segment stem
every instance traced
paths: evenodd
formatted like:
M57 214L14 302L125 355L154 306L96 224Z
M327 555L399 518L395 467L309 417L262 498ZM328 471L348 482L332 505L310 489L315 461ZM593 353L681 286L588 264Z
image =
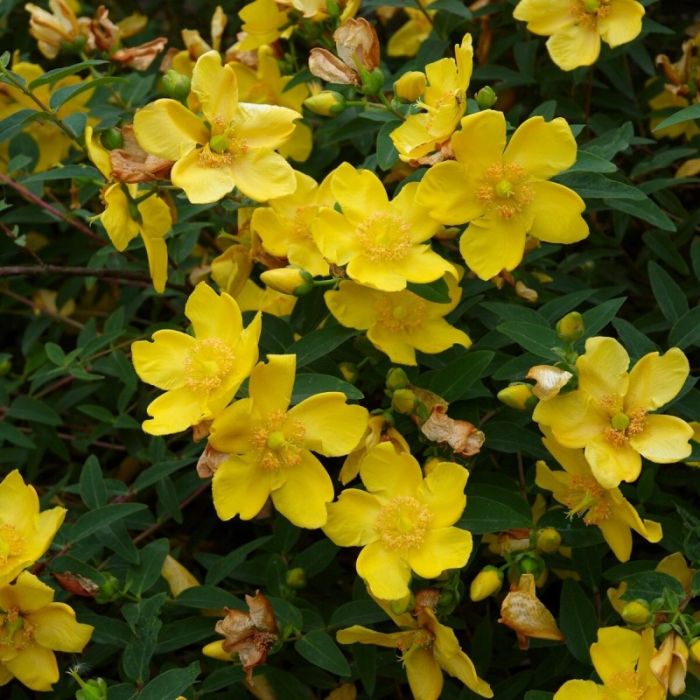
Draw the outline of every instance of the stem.
M378 96L383 105L391 112L396 116L403 121L405 120L405 116L402 114L392 106L386 96L383 92L379 92Z

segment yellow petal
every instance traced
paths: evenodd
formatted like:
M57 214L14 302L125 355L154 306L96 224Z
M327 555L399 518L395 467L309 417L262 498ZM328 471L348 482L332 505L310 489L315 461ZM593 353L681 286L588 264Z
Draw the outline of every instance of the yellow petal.
M385 188L379 179L369 170L356 169L348 163L343 163L332 172L331 187L334 196L342 208L342 212L352 223L357 224L363 222L369 214L387 209L389 201Z
M151 419L143 422L142 427L145 432L151 435L165 435L180 432L205 420L213 417L201 401L187 385L173 390L168 391L151 402L147 408L147 412Z
M268 355L268 362L257 365L250 376L249 393L254 402L254 409L257 415L267 416L277 411L286 411L289 405L295 379L296 355Z
M683 586L686 591L690 591L694 570L690 568L681 552L676 552L663 558L655 568L656 571L669 575L677 579Z
M377 516L381 508L381 504L375 495L356 489L344 489L340 495L338 501L327 506L328 516L324 532L334 543L340 546L363 546L377 539L377 534L374 527Z
M232 657L232 653L226 652L223 647L224 640L217 640L219 641L211 642L203 647L202 652L205 656L222 661L231 661Z
M689 374L689 365L687 357L679 348L672 348L660 357L658 352L647 353L635 365L629 374L629 386L625 399L625 410L631 413L641 410L652 411L671 401L681 390Z
M624 562L628 561L630 557L632 549L632 537L629 527L619 520L615 519L610 519L599 522L598 525L604 538L619 561Z
M604 700L606 696L605 690L599 685L592 681L584 680L569 680L555 694L553 700Z
M220 464L214 473L212 484L212 493L213 501L218 517L223 520L229 520L238 514L244 520L249 520L255 517L263 507L270 494L271 486L271 478L270 473L258 467L257 463L253 457L240 457L232 456Z
M449 569L460 569L466 565L472 550L472 536L468 531L453 527L441 527L427 530L425 538L420 548L414 548L407 551L404 556L414 572L420 576L427 579L436 578L445 571Z
M646 11L642 4L633 0L611 0L606 13L598 19L598 30L602 39L613 48L631 41L640 34L642 27L642 18Z
M106 207L100 218L102 224L116 249L121 252L125 250L131 240L139 234L139 225L131 216L129 210L129 201L120 184L113 184L104 191L103 197Z
M589 234L589 227L581 215L585 208L585 204L579 195L572 190L559 184L551 182L538 182L531 185L535 197L529 207L534 214L534 219L529 234L542 241L552 243L572 243L585 239Z
M483 214L483 206L477 198L473 174L470 179L470 170L458 161L445 161L430 168L419 184L416 201L430 211L430 216L442 223L451 225L465 223Z
M237 400L216 417L210 428L209 443L217 450L231 454L241 454L251 451L250 438L254 423L252 414L253 406L252 398Z
M463 513L466 502L464 491L469 474L465 468L453 462L439 462L425 477L418 490L419 499L428 506L433 514L431 526L437 528L453 525Z
M361 330L366 330L376 323L378 317L375 305L381 298L383 293L347 280L342 280L338 289L326 292L324 296L327 307L336 319L344 326Z
M387 551L379 542L372 542L363 548L358 557L356 564L357 573L366 581L371 593L374 597L389 601L401 599L409 594L408 584L411 577L411 571L409 565L394 552Z
M50 650L36 644L32 644L18 653L10 660L3 662L9 672L30 690L41 692L47 692L52 690L52 685L59 681L59 672L55 654Z
M15 469L5 476L0 483L0 510L3 522L9 523L19 531L27 531L36 527L36 519L39 513L39 501L35 488L30 484L26 484L19 471Z
M505 163L518 165L530 176L539 179L546 180L573 165L576 159L577 148L575 139L567 122L562 118L557 118L547 122L540 115L528 119L519 126L511 138L504 154Z
M194 67L192 74L191 88L198 98L204 115L211 125L213 135L221 132L233 121L238 105L238 91L235 71L230 65L222 66L221 57L217 51L209 51L199 57Z
M340 630L336 634L336 640L341 644L351 644L355 643L370 644L377 646L389 648L399 648L400 642L410 637L413 633L400 632L388 633L381 633L358 625L354 625L350 627Z
M546 45L551 58L562 70L567 71L573 70L578 67L591 65L597 60L600 50L600 37L595 27L586 27L580 24L566 26L558 30L547 40Z
M387 328L380 323L377 323L368 329L367 336L372 344L387 355L394 363L413 366L417 365L414 345L408 339L405 333L399 334Z
M443 674L431 650L417 646L404 653L402 659L405 666L408 681L413 697L420 700L439 700L443 686Z
M281 155L287 159L291 159L300 163L303 163L307 161L313 149L313 132L309 126L303 123L297 122L294 130L291 135L284 143L279 146L279 151Z
M230 167L236 186L243 194L257 201L263 201L291 194L295 190L296 183L291 165L279 154L266 148L250 151L234 159Z
M360 465L360 476L365 486L370 492L391 498L398 496L414 496L422 481L422 474L419 464L413 456L407 453L397 453L390 443L381 443L369 450Z
M275 149L287 141L295 130L295 120L300 119L301 115L296 111L286 107L264 104L242 103L240 106L239 115L236 121L236 136L241 138L249 148L256 149L264 148L269 149Z
M417 192L420 186L418 182L410 182L403 186L399 192L389 204L389 209L398 217L402 219L408 225L411 241L415 243L421 243L428 240L441 228L439 223L428 216L428 209L417 203Z
M520 0L513 12L513 17L518 20L527 22L527 29L535 34L544 35L550 35L562 28L572 23L571 5L570 0Z
M504 113L494 110L485 110L463 117L461 121L461 130L453 135L451 142L457 161L464 165L470 171L480 176L491 164L500 163L506 143L506 123Z
M166 580L172 596L176 597L184 590L201 585L195 576L175 558L168 554L166 556L161 569L161 576Z
M433 319L425 322L422 327L416 330L415 334L407 334L407 338L414 347L420 351L425 353L434 354L439 353L456 344L461 345L466 348L470 347L472 341L467 334L451 325L443 319Z
M167 278L168 255L165 241L161 238L152 238L144 235L143 240L147 255L149 270L149 274L152 280L154 290L158 293L163 293L165 289Z
M633 672L642 649L642 641L639 633L617 626L600 628L598 632L598 640L590 646L590 651L593 664L600 678L606 683L617 674Z
M600 437L585 445L585 456L597 481L605 488L610 489L618 486L620 481L633 482L638 478L641 470L641 459L638 452L630 446L624 445L619 447L615 446Z
M94 628L88 625L77 622L74 610L68 605L61 603L52 603L40 609L27 615L27 619L34 627L33 635L35 640L38 644L51 650L76 653L81 652L91 638Z
M216 202L229 194L238 183L234 171L233 165L222 156L211 154L207 145L204 149L195 148L178 160L174 165L171 171L171 179L174 185L183 189L190 202L194 204L204 204ZM210 154L213 161L206 160Z
M560 444L553 436L550 429L542 426L542 431L545 436L543 443L548 451L565 470L568 474L583 476L589 476L591 471L583 453L580 449L571 449Z
M594 337L586 339L584 355L578 358L576 365L579 376L579 388L582 393L598 402L604 401L608 397L623 397L627 392L629 380L627 369L629 365L629 356L624 348L617 340L607 337Z
M136 112L134 116L134 132L140 146L147 152L164 159L176 161L194 149L197 144L207 143L209 139L209 131L198 117L176 100L168 99L159 99Z
M23 613L33 613L53 603L54 593L53 589L41 581L33 574L25 570L17 578L13 585L0 588L0 608L7 610L17 608Z
M186 384L185 363L196 343L195 339L184 333L168 329L154 332L151 341L136 341L131 345L132 360L136 372L142 381L164 390L178 389Z
M558 442L568 448L578 448L586 446L590 441L600 436L609 424L608 416L587 400L581 391L573 391L548 400L538 402L532 417L535 421L551 428L552 433Z
M647 459L657 463L673 463L687 458L692 452L690 441L693 436L693 430L691 426L680 418L664 415L648 415L645 420L645 427L641 433L630 438L630 445Z
M111 163L109 151L103 147L96 136L94 136L92 126L86 126L84 135L87 152L90 159L96 166L107 181L111 175Z
M355 234L355 228L343 214L331 208L322 207L312 223L312 234L315 242L324 258L330 262L339 265L345 265L355 255L360 251Z

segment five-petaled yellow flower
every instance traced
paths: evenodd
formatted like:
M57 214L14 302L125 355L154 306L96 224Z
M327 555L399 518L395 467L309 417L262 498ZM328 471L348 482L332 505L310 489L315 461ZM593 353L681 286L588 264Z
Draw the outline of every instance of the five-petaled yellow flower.
M192 203L210 203L218 201L237 187L244 195L259 201L290 194L295 186L293 170L284 158L273 150L290 138L300 114L286 107L239 102L236 75L231 65L222 66L220 54L214 50L201 55L193 69L192 90L199 100L204 117L198 116L174 99L159 99L135 113L134 120L135 135L144 151L175 162L171 174L173 184L183 189Z
M633 698L642 700L665 700L666 691L651 672L649 665L655 652L653 628L648 628L640 633L629 629L613 626L598 629L598 641L591 645L590 654L594 667L603 684L599 684L589 680L569 680L555 693L554 700L624 700Z
M417 605L424 599L437 591L425 590L416 595L417 604L413 614L406 612L397 615L386 601L375 600L402 631L383 633L358 625L339 630L335 637L340 644L369 644L399 650L413 697L417 700L436 700L440 698L444 682L443 671L457 679L477 694L487 698L493 697L493 693L488 683L479 678L473 663L463 651L453 630L439 622L432 605Z
M502 112L485 110L462 118L461 129L451 140L456 160L437 164L428 171L420 183L416 201L427 208L435 219L445 224L470 223L460 240L460 251L468 266L482 279L489 279L504 270L512 270L522 262L527 235L550 243L573 243L588 236L588 227L581 215L585 207L583 200L571 189L547 180L574 165L577 147L569 125L560 117L546 123L541 116L530 118L517 128L506 147L506 121Z
M585 456L595 477L602 486L609 489L616 487L621 481L632 482L639 476L642 456L655 463L671 463L685 459L691 452L690 440L693 435L692 427L681 418L650 413L671 401L680 391L689 373L688 359L680 349L672 348L662 356L655 351L642 357L628 374L630 359L622 345L613 338L596 337L586 340L585 353L577 359L578 389L538 403L533 414L534 421L550 428L555 439L564 446L572 448L585 448Z
M76 622L74 609L63 603L53 602L54 590L31 573L24 571L13 584L0 587L0 687L15 678L31 690L45 692L52 690L52 685L59 681L59 672L54 651L74 653L81 652L92 636L93 626Z
M168 329L155 331L152 341L137 341L132 344L132 358L136 372L143 381L163 389L166 393L151 402L147 410L152 418L143 423L144 432L154 435L175 433L215 418L229 403L242 383L252 370L258 358L258 342L261 330L261 319L258 314L244 330L240 310L235 300L226 293L218 294L205 283L199 283L186 302L185 314L192 324L195 336Z
M527 27L532 33L551 37L545 42L551 58L563 70L569 71L578 67L592 65L599 56L602 40L613 48L631 41L641 32L642 20L645 10L642 4L633 0L520 0L514 11L515 19L527 22Z
M354 449L364 434L368 418L367 410L360 406L347 404L345 395L339 392L318 393L289 408L295 379L296 355L268 355L268 362L257 366L250 375L249 398L239 400L224 411L211 426L210 444L217 450L231 455L215 470L212 484L214 505L220 518L226 521L237 515L246 520L258 515L269 496L278 511L298 527L317 528L326 523L326 504L332 500L334 494L332 482L325 468L311 451L330 457L346 455Z
M436 253L425 243L439 230L440 225L429 217L425 208L416 204L417 183L407 183L391 202L383 185L376 175L367 170L357 170L348 163L343 163L332 173L331 190L342 211L331 208L322 208L312 224L313 237L321 253L328 262L338 265L347 265L346 273L353 281L385 291L398 291L404 289L408 282L427 283L439 279L446 273L457 274L454 266Z
M408 595L412 571L424 578L435 578L448 569L461 568L466 564L472 549L471 533L454 526L464 509L466 502L464 491L468 476L467 470L456 463L440 462L424 477L419 464L409 453L398 453L390 443L382 443L368 451L360 465L360 477L367 490L345 489L336 502L328 506L328 521L323 531L338 546L363 546L356 563L357 572L366 582L373 596L387 600L398 600Z
M642 520L633 505L626 500L618 488L605 488L596 480L582 450L569 449L559 444L548 433L548 429L544 429L546 437L543 441L547 449L562 467L565 471L551 471L544 461L537 461L536 483L539 487L552 492L555 499L567 507L571 516L579 515L587 525L594 525L598 527L617 558L621 561L629 561L632 549L632 529L650 542L654 543L660 541L662 534L661 524L648 520Z
M24 569L30 566L46 552L65 517L66 510L60 506L41 512L37 493L33 486L25 483L18 470L13 470L0 483L0 585L10 582Z
M369 288L350 281L341 281L339 289L325 293L326 304L336 319L344 326L367 331L367 337L375 346L388 355L392 362L412 365L416 364L415 350L427 353L440 353L456 343L468 348L472 342L465 332L454 327L443 318L457 306L461 297L461 291L455 278L449 274L445 276L450 293L450 303L431 302L407 290L396 292L385 292Z

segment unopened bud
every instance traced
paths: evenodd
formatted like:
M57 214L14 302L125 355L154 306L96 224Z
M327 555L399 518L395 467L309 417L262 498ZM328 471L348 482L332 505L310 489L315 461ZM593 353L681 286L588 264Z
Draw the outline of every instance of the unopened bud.
M505 405L518 410L524 411L529 409L536 400L534 396L530 385L523 383L514 383L498 392L497 397Z
M582 337L585 329L583 319L579 312L574 311L567 314L558 321L556 325L556 332L560 339L567 342L571 342L577 340Z
M191 81L187 76L173 69L169 69L164 75L161 80L163 92L169 97L181 101L186 100L189 95L191 87Z
M477 103L481 109L487 109L492 107L497 102L497 93L489 86L485 86L478 91L475 97Z
M700 663L700 638L691 643L689 650L692 658L696 663Z
M81 689L76 692L75 696L76 700L107 700L108 696L108 688L105 680L101 678L91 679L82 683Z
M387 372L386 383L386 387L391 391L395 391L399 389L403 389L409 386L410 382L404 370L400 368L394 367Z
M562 538L558 531L552 527L548 527L538 531L536 538L536 547L542 552L549 554L556 552L561 544Z
M518 567L520 574L533 574L536 578L539 577L546 567L542 559L538 556L530 554L524 554L518 561Z
M109 573L105 573L103 583L99 586L99 590L95 596L95 601L99 603L104 603L111 602L119 598L121 594L118 579Z
M322 116L334 116L343 112L346 107L346 99L344 95L335 91L325 90L304 100L303 105L312 112Z
M415 409L417 401L416 397L413 391L409 389L400 389L395 391L392 396L392 408L397 412L403 414L411 414Z
M423 95L427 84L427 79L424 73L419 71L408 71L401 76L394 84L394 92L397 97L408 102L414 102Z
M286 575L286 582L289 587L296 590L303 589L306 585L306 574L303 568L299 567L296 567L289 570Z
M302 296L310 292L313 288L313 279L308 272L292 267L287 267L268 270L262 273L260 277L261 281L267 286L274 290L282 293L291 295Z
M636 625L642 625L648 622L651 616L650 608L646 601L640 599L626 603L621 613L621 616L625 622Z
M110 127L102 132L100 135L100 140L102 144L106 149L111 150L123 147L124 142L121 130L116 127Z
M477 602L486 599L486 598L499 592L502 586L503 580L503 572L492 566L485 566L477 575L472 582L470 588L470 597L472 601Z
M341 362L338 367L345 381L353 383L357 380L359 373L357 365L355 363L347 362Z
M367 95L376 95L381 91L384 85L385 78L383 73L380 68L376 68L370 71L361 68L360 72L362 91Z

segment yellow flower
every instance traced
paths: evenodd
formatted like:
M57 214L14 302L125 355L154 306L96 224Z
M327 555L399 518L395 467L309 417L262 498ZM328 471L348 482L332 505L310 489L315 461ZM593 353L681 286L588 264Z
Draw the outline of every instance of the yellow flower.
M337 631L336 640L342 644L370 644L399 651L413 697L417 700L438 700L441 696L444 672L457 679L480 696L489 698L494 696L489 685L478 676L472 661L463 651L453 630L439 622L431 606L420 606L411 614L407 612L397 616L384 601L375 600L402 630L398 632L382 633L357 625Z
M310 93L306 83L300 83L286 90L287 85L294 76L281 76L279 62L269 46L263 46L258 49L257 71L239 63L233 63L232 67L238 80L239 98L243 101L253 103L282 106L301 113L303 103ZM302 162L308 159L313 145L311 128L307 125L299 122L287 141L279 147L279 151L283 156Z
M250 373L258 357L258 344L261 328L261 320L259 314L244 330L240 310L234 299L225 293L219 295L205 283L199 283L186 302L185 314L192 324L195 337L173 330L159 330L154 333L152 342L140 340L132 344L132 358L136 372L143 381L163 389L166 393L152 401L147 410L152 418L143 423L144 432L154 435L172 434L213 419L227 406L244 380Z
M236 299L242 312L249 311L261 311L265 313L280 317L288 316L292 311L296 302L296 297L286 294L281 293L268 287L262 288L250 279L245 282L240 292L236 295Z
M405 7L405 11L409 17L408 21L397 30L390 38L387 47L388 56L415 56L421 45L428 37L432 30L432 23L429 17L420 9ZM430 6L434 0L424 0L421 4L424 8Z
M339 392L325 392L314 395L289 409L295 377L296 355L269 355L267 364L259 364L252 372L249 384L249 397L235 402L216 419L211 427L210 444L217 450L231 455L216 469L212 483L214 504L218 515L224 521L238 515L246 521L257 515L269 497L278 511L298 527L317 528L326 523L326 504L333 499L333 486L328 473L312 451L328 456L346 455L357 445L366 428L368 416L366 408L347 404L345 395Z
M312 225L321 207L332 207L335 201L330 188L330 177L326 178L319 186L314 179L298 171L294 171L296 186L294 193L270 200L267 207L256 208L252 216L251 225L253 232L259 235L264 249L272 255L282 259L287 258L289 263L307 271L313 276L325 276L329 274L329 266L316 245L312 233Z
M172 596L177 597L181 592L190 588L202 585L195 576L175 558L168 554L165 558L161 570L161 575L166 581Z
M346 488L336 502L328 506L328 521L323 531L337 546L363 546L356 563L357 573L366 581L373 596L387 600L401 599L409 594L408 586L412 571L424 578L435 578L448 569L461 568L466 564L472 549L472 538L469 532L453 526L463 512L466 502L464 489L468 476L467 470L456 463L441 462L424 477L419 464L409 453L397 453L391 444L382 443L368 451L360 465L360 476L367 491Z
M688 359L680 349L672 348L662 356L656 351L641 358L628 374L630 358L622 345L612 338L596 337L586 340L585 353L577 359L578 389L539 403L533 414L534 421L550 428L555 439L567 448L585 448L585 456L595 478L606 489L614 488L622 481L632 482L638 478L641 468L641 456L655 463L671 463L682 460L692 452L689 441L693 434L692 428L680 418L650 413L671 401L680 391L689 373Z
M66 604L53 602L54 590L30 573L24 570L15 583L0 587L0 687L15 678L31 690L45 692L52 690L52 685L59 681L59 672L54 651L77 653L81 652L92 636L94 627L76 622L74 610Z
M445 224L470 223L460 240L460 252L471 269L482 279L489 279L504 270L512 270L522 262L527 235L550 243L573 243L588 236L588 226L581 216L585 206L583 200L569 188L548 181L551 177L573 165L576 159L576 143L568 123L562 117L546 123L540 116L530 118L517 128L506 148L506 121L501 111L485 110L462 118L460 131L451 140L456 160L436 164L426 173L418 188L417 201L430 210L431 216Z
M279 10L275 0L254 0L242 8L238 14L243 24L242 29L243 38L235 45L236 51L252 51L264 45L271 45L285 33L283 28L288 22L287 13Z
M633 506L624 497L618 488L605 488L596 479L584 455L584 451L565 448L554 440L549 430L545 429L544 445L565 471L553 472L544 461L537 461L536 483L539 487L552 492L555 499L567 507L571 516L581 516L586 525L593 525L598 527L617 558L621 561L629 561L632 549L631 529L652 543L660 541L662 534L661 526L657 522L641 519Z
M289 194L294 191L295 182L292 168L283 157L273 150L285 142L293 132L300 113L285 107L238 102L237 76L230 65L222 66L220 54L212 50L198 59L193 71L192 90L199 100L203 114L202 119L176 100L159 99L137 112L134 117L134 131L143 150L162 158L175 161L171 174L173 184L183 189L191 203L209 203L218 201L236 187L247 197L260 201Z
M394 84L394 91L396 96L401 99L409 102L413 102L423 95L427 86L427 79L424 73L417 71L408 71L402 75Z
M467 334L451 325L443 317L456 307L461 297L461 290L456 279L449 274L445 276L450 292L450 303L431 302L407 290L388 292L372 289L350 281L341 281L338 290L328 291L325 295L326 304L335 318L344 326L367 331L367 337L377 348L388 355L392 362L416 366L415 350L432 354L442 352L456 343L468 348L472 343Z
M423 157L434 151L452 135L464 113L466 102L466 94L473 68L473 52L471 35L466 33L460 45L455 46L455 59L444 58L429 64L424 68L428 86L423 93L419 106L425 111L410 116L396 129L391 133L391 139L402 160L409 161Z
M656 653L652 658L649 665L651 671L666 692L675 697L683 695L686 689L686 677L688 664L689 650L681 636L672 631L667 634Z
M695 120L691 120L656 131L655 129L663 120L667 118L668 114L664 113L664 115L652 117L649 124L651 132L654 138L661 138L666 137L674 139L682 136L689 141L700 132L700 128ZM649 101L649 105L653 111L667 110L670 108L682 108L687 107L691 104L688 99L681 95L677 95L665 89Z
M640 633L616 626L600 628L598 632L598 641L592 644L590 648L591 659L598 675L603 682L602 686L590 680L572 680L565 683L554 696L554 700L625 700L629 698L637 698L645 700L665 700L666 692L653 675L649 667L651 659L655 652L653 630L649 628Z
M0 483L0 586L10 582L24 569L32 565L46 552L65 517L66 509L59 507L40 512L39 500L36 491L32 486L25 483L18 470L12 470Z
M514 11L515 19L527 22L527 29L536 34L550 37L546 43L551 59L563 70L567 71L593 64L599 56L601 40L613 48L633 40L641 32L642 20L645 10L642 4L633 0L520 0Z
M346 273L353 281L385 291L399 291L405 288L408 282L425 283L439 279L446 273L456 274L455 268L425 244L440 228L438 223L430 219L425 209L415 203L417 183L406 184L394 199L390 202L382 182L369 170L357 170L348 163L343 163L332 172L331 189L334 197L342 209L342 213L332 208L322 208L312 223L313 237L322 255L328 262L338 265L347 265Z

